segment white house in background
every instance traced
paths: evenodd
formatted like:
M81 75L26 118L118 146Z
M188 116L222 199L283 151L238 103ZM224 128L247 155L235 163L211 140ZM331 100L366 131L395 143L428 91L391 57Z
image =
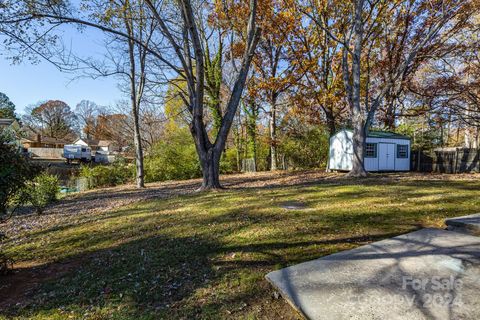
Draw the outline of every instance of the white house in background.
M367 136L364 157L364 163L366 171L410 171L410 150L411 142L409 137L391 132L379 131L370 131ZM350 171L352 167L353 147L352 139L353 131L345 129L339 131L330 138L329 165L329 170Z
M118 151L118 149L113 141L105 140L98 140L82 138L79 138L71 144L89 147L90 147L92 151L100 151L106 153L111 153L117 151Z
M113 141L105 140L99 140L98 145L99 149L97 150L103 151L108 153L115 152L119 151L117 146L116 145Z
M90 149L94 158L95 163L111 163L115 161L116 156L116 152L120 151L116 145L113 141L105 140L98 140L82 138L79 138L73 142L73 146L74 145L91 148Z

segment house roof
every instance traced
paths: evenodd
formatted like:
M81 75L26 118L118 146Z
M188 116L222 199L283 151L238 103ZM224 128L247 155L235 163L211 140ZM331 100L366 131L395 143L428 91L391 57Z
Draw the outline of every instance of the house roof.
M40 142L44 144L68 144L69 142L65 140L61 139L54 138L45 136L41 136L40 138ZM22 138L21 141L24 142L36 142L38 141L37 137L29 137L27 138Z
M101 147L106 147L110 146L113 142L108 140L101 140L98 142L98 146Z
M79 142L80 141L82 141L91 147L106 147L110 146L113 142L109 140L100 140L81 138L77 138L73 143L75 144Z
M387 131L375 130L370 130L367 135L367 137L372 138L394 139L411 140L411 138L405 135ZM352 130L350 129L344 129L344 131L347 131L352 132Z
M89 146L98 146L99 144L99 140L91 139L81 138L76 139L73 143L74 144L75 144L79 141L83 141L84 142Z
M15 119L1 118L0 119L0 127L7 127L11 125L16 121Z

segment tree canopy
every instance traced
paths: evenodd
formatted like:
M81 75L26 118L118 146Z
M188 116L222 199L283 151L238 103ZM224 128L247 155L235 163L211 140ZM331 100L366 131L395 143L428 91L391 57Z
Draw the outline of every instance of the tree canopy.
M137 155L137 171L141 173L143 149L152 147L153 135L162 134L163 127L180 129L179 121L188 126L196 147L203 174L203 188L219 188L220 159L235 153L238 170L243 160L263 158L261 168L274 170L285 166L285 157L298 159L286 145L294 145L311 148L311 144L297 143L297 137L312 137L326 144L320 134L332 134L341 128L352 127L354 134L354 168L351 175L366 176L363 160L366 138L370 129L409 132L415 136L434 137L428 146L459 144L475 147L480 139L479 118L479 0L364 1L298 0L201 1L191 0L170 1L130 0L112 1L84 0L80 3L63 1L23 0L4 2L0 18L0 33L7 37L5 45L14 61L33 57L45 59L64 69L87 70L88 75L120 77L130 109L125 114ZM65 25L75 25L84 33L92 29L106 33L108 52L104 61L92 61L77 52L67 52L60 33ZM92 136L101 117L89 114L88 102L83 102L78 111L84 114L82 125L85 135ZM48 125L39 120L45 111L39 110L30 115L43 130L63 131L69 124ZM424 129L427 125L442 133L439 138Z
M0 93L0 118L14 119L16 118L15 111L15 106L13 102L11 102L7 95L1 92Z

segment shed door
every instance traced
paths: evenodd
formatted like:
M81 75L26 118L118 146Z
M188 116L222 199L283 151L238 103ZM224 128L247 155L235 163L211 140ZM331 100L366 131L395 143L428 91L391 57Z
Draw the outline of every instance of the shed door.
M378 149L379 165L379 170L382 171L391 171L395 170L395 144L387 143L379 143Z

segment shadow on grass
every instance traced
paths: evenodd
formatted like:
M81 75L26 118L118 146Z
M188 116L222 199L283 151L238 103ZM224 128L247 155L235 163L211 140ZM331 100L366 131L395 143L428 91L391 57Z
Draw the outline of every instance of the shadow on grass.
M269 270L301 262L302 258L284 259L281 251L289 249L304 251L305 247L372 241L392 236L395 234L383 234L370 237L366 236L319 241L262 243L230 246L221 244L213 239L206 239L202 237L187 237L169 238L162 236L150 237L125 243L115 247L70 257L66 260L47 264L40 267L21 269L15 276L18 280L37 273L37 279L43 284L18 301L16 296L2 303L4 310L0 315L9 316L31 316L40 314L49 315L90 312L91 315L110 317L117 316L156 318L160 317L175 318L223 318L233 313L246 311L245 306L255 305L260 300L269 300L269 290L266 290L263 275ZM246 253L260 254L260 258L253 259L231 258L232 251L242 256ZM16 306L19 301L23 305Z
M237 318L267 312L272 319L276 314L295 317L286 305L270 297L271 290L262 276L273 270L421 228L423 215L442 216L434 205L439 202L427 197L442 193L442 203L452 203L455 214L464 215L470 207L461 203L470 200L475 188L464 183L448 181L448 190L441 189L445 182L422 181L417 183L408 181L393 185L391 181L360 180L353 183L347 180L337 179L290 186L253 187L216 193L204 193L157 200L98 215L87 215L78 221L29 233L29 241L21 250L26 254L36 254L45 259L58 256L57 262L48 263L38 268L24 268L10 279L26 279L30 275L36 275L41 286L35 289L24 288L0 304L0 315L68 315L81 316L87 313L101 319L120 318ZM306 204L305 210L287 211L281 208L282 202L299 199ZM421 211L409 202L423 196ZM412 206L401 207L404 202Z

